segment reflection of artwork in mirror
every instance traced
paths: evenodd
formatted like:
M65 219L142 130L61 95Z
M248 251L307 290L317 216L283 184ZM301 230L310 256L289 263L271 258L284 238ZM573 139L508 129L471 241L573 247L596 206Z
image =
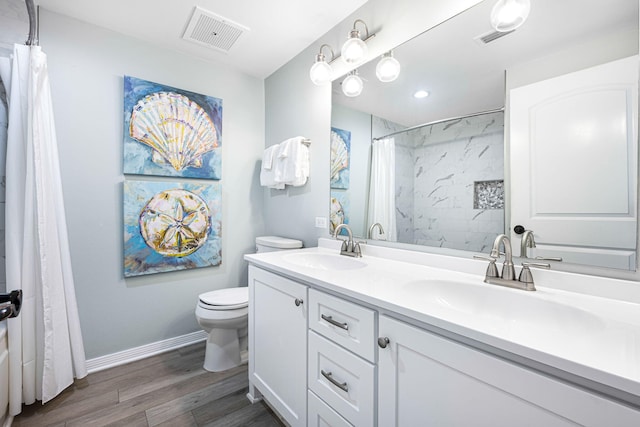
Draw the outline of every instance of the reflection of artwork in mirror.
M338 189L349 189L350 156L351 132L333 127L331 129L331 188Z
M333 234L337 226L341 224L349 224L349 212L350 208L349 197L349 193L341 191L331 191L330 218L330 233ZM341 234L347 235L346 230L341 230Z

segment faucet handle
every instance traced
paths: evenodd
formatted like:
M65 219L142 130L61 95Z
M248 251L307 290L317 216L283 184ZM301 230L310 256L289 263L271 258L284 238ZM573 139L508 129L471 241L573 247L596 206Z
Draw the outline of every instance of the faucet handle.
M546 263L525 262L524 262L522 264L523 268L535 267L540 268L546 269L550 269L550 264Z
M534 291L536 290L534 283L533 277L529 267L536 267L540 268L549 269L550 265L546 263L536 263L522 262L522 269L519 276L518 281L522 283L527 284L525 290Z
M353 252L355 255L355 257L362 257L362 254L360 246L360 242L356 242L353 247Z
M497 259L497 258L491 256L477 255L473 255L473 259L485 260L491 262L495 263Z
M553 261L562 262L564 258L560 257L550 257L536 256L535 258L536 260Z
M487 268L485 276L485 280L488 278L495 278L500 277L498 273L497 267L496 264L496 258L490 256L486 257L488 256L473 255L473 259L477 259L489 261L489 264Z

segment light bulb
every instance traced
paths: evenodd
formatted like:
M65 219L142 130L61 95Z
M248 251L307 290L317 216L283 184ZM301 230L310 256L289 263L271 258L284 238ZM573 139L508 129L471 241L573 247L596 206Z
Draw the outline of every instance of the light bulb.
M368 49L366 43L360 39L359 31L355 30L351 30L349 38L342 47L341 52L341 56L342 60L348 64L356 64L362 62L366 57Z
M324 55L318 55L315 62L311 68L309 73L311 81L316 85L321 86L327 84L331 82L332 68L325 60Z
M498 0L494 6L491 13L491 24L494 29L499 32L507 32L512 31L519 27L524 23L528 16L530 11L530 0Z
M391 82L397 79L400 73L401 66L399 62L389 53L384 55L378 63L376 67L376 75L378 79L382 82Z
M428 92L424 90L419 90L415 92L413 96L418 99L420 99L425 98L429 96L429 92Z
M357 74L351 74L346 77L342 83L342 90L344 94L348 97L355 97L360 95L363 89L363 81Z

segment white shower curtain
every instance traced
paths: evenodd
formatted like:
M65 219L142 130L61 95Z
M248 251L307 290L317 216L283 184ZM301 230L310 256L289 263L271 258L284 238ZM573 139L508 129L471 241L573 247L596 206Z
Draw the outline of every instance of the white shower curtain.
M373 142L372 150L371 176L369 194L369 198L368 221L369 225L376 223L380 223L384 229L386 240L391 241L397 241L396 213L395 194L395 142L393 138L387 138Z
M9 107L6 165L6 260L7 290L23 289L22 313L16 318L8 320L9 358L10 377L9 384L10 416L21 412L22 403L31 404L36 400L49 401L72 383L74 377L81 378L87 375L72 274L63 199L46 56L39 46L16 45L12 59L0 58L0 75L5 85Z

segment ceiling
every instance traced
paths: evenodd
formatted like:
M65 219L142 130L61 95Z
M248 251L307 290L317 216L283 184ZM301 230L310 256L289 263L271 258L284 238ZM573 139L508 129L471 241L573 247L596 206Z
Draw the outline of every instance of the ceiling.
M340 78L333 83L333 101L351 108L378 116L405 126L412 126L433 121L504 107L505 70L543 56L564 50L567 46L581 43L589 38L596 38L612 32L627 31L638 39L638 0L537 0L531 2L531 12L525 24L514 32L484 46L473 39L492 31L489 21L490 12L495 0L486 0L395 49L394 55L403 68L398 79L390 83L380 83L375 76L376 61L361 66L358 71L364 82L364 90L359 97L348 98L341 93ZM420 88L430 92L430 97L418 100L411 95Z
M281 0L126 0L93 1L89 0L35 0L36 4L48 10L56 12L170 49L188 54L199 58L228 64L250 75L260 78L267 77L331 29L366 2L366 0ZM241 36L226 54L181 38L196 5L200 7L250 29ZM6 50L14 43L23 43L28 32L27 16L24 0L1 0L0 5L0 48Z

